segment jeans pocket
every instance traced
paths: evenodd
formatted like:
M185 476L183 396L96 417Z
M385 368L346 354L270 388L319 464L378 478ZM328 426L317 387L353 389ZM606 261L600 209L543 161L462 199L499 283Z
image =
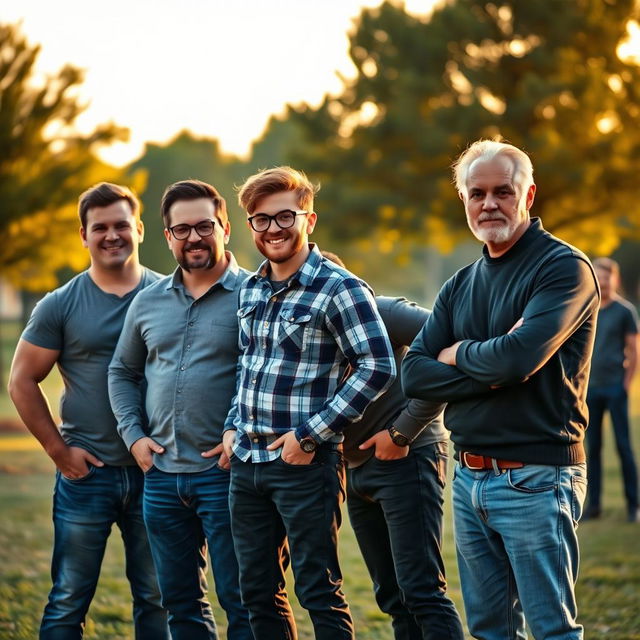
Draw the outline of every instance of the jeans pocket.
M89 469L87 474L79 478L74 478L76 479L66 477L65 475L60 472L60 477L64 480L71 483L81 483L86 481L95 473L96 467L88 463L88 469Z
M448 457L447 453L443 454L440 450L436 449L436 464L438 480L440 485L444 488L446 484L446 480L448 463Z
M577 525L582 516L587 489L587 481L584 477L577 475L571 476L571 508L574 525Z
M295 469L306 469L318 467L320 466L315 455L310 463L302 464L292 464L285 461L281 454L278 459L284 467Z
M156 466L152 464L147 470L143 472L144 476L147 477L151 474L158 470L157 469Z
M550 465L526 465L521 468L507 470L509 486L513 489L525 493L540 493L553 490L558 486L558 467Z

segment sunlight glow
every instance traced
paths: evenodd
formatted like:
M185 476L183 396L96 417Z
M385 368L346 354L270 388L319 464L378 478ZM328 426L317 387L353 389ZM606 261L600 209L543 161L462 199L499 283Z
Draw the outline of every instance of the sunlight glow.
M23 30L31 42L42 44L38 65L41 81L67 63L86 69L86 79L79 92L82 101L90 106L77 120L80 131L89 132L99 123L111 121L131 129L131 141L114 145L101 154L107 162L124 165L140 153L146 141L166 141L185 128L197 135L219 138L223 151L246 155L252 141L260 136L271 114L281 114L286 103L319 105L326 93L338 93L343 86L339 76L353 77L356 70L348 56L348 34L362 7L377 7L382 0L273 0L268 3L257 0L183 0L179 4L172 0L113 0L107 5L88 3L82 0L61 0L54 2L23 0L3 7L3 21L22 21ZM436 0L409 0L404 4L411 13L428 15Z

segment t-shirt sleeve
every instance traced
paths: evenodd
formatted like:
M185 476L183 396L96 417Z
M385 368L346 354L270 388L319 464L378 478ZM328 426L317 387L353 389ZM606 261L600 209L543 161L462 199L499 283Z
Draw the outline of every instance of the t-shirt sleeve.
M21 338L30 343L36 346L48 349L57 350L62 350L64 345L64 337L62 317L60 301L56 292L49 293L37 303L22 334Z

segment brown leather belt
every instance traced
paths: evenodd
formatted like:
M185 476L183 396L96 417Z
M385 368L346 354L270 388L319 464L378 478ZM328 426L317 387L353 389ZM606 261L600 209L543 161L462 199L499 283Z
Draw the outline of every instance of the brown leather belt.
M525 463L513 461L498 459L486 456L478 455L462 451L464 452L460 452L459 459L461 465L470 469L471 470L486 470L495 469L501 470L521 468L525 466Z

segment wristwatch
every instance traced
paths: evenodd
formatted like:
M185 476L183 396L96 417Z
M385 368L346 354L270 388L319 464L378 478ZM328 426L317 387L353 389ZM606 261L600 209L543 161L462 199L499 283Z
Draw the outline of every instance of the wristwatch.
M394 444L399 447L404 447L410 445L410 440L406 436L400 433L392 424L388 429L391 439Z
M303 452L308 453L314 453L317 447L317 443L311 436L306 436L299 440L299 445Z

